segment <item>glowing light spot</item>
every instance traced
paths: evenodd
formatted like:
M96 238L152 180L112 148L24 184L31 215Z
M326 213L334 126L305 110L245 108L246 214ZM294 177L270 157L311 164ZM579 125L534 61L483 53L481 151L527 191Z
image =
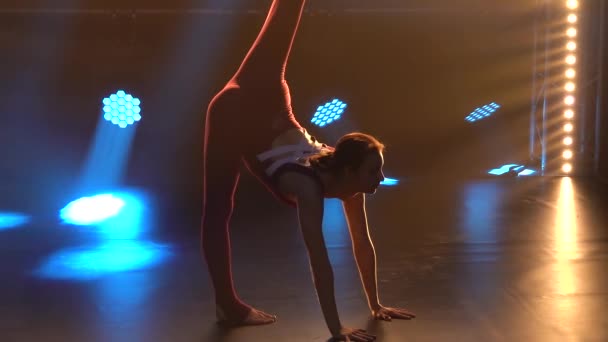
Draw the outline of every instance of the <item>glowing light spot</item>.
M566 70L565 74L568 79L573 79L576 75L576 71L573 69L571 68Z
M566 4L567 8L571 9L575 9L578 8L578 4L579 5L577 0L567 0Z
M0 212L0 230L4 230L13 229L28 223L30 220L29 216L17 213L4 212Z
M575 84L573 82L569 82L567 83L566 83L564 88L565 88L566 91L571 92L575 90Z
M122 89L106 98L104 98L102 102L104 106L103 109L105 120L122 128L125 128L141 120L141 110L140 106L141 102L138 98L134 98L132 95L125 93ZM128 119L132 117L132 121Z
M568 55L565 60L568 65L572 65L576 63L576 57L573 55Z
M398 185L399 181L399 180L391 178L385 178L385 180L380 183L381 185L386 186L394 186Z
M479 108L477 108L466 117L465 116L465 120L469 122L473 122L481 120L486 118L494 114L501 106L498 104L494 102L491 103L483 106Z
M577 45L576 44L576 43L571 41L567 43L566 48L567 50L572 51L576 50Z
M573 105L575 103L575 99L574 96L569 95L564 98L564 103L568 105Z
M323 127L336 121L340 119L342 114L344 113L347 106L347 104L337 99L332 100L334 101L329 102L322 106L318 107L316 112L311 120L312 123L318 126Z
M90 225L99 223L117 215L125 204L123 200L110 194L103 194L90 197L83 197L70 203L60 211L60 216L63 221L70 224L79 225Z

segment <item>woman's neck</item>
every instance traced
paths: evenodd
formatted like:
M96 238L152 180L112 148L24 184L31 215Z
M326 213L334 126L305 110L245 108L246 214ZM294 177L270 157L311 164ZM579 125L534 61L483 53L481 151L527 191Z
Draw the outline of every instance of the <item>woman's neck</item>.
M323 184L324 188L324 197L329 198L338 198L342 200L351 197L356 194L348 188L348 183L344 181L344 177L340 177L326 170L320 170L318 169L314 171L317 172Z

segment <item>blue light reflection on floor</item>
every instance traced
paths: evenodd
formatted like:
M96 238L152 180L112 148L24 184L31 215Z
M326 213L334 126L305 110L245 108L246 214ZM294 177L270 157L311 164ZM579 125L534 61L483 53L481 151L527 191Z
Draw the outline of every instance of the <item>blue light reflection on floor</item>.
M145 231L149 230L151 222L147 222L148 202L144 194L133 190L118 190L84 197L69 203L60 213L63 222L75 227L74 234L85 232L87 237L93 236L100 244L66 248L50 255L32 274L42 278L72 280L87 280L94 279L115 273L140 270L156 266L166 261L172 254L171 246L142 240Z
M152 267L164 262L173 255L171 248L167 245L144 241L128 240L117 240L108 242L92 248L84 247L69 248L58 252L50 256L38 269L34 271L34 275L42 278L80 280L91 280L114 273L140 270Z
M529 169L526 169L522 171L517 175L522 176L527 176L534 175L538 172L537 171Z
M138 237L148 228L146 222L144 222L145 214L148 205L145 196L134 191L114 191L80 198L70 203L60 211L60 216L63 222L68 224L80 226L85 226L98 233L103 237L109 239L133 239Z
M17 213L5 212L0 212L0 231L4 230L13 229L28 223L30 220L29 216Z
M124 206L125 204L122 199L111 194L101 194L92 196L79 198L71 202L60 211L60 217L65 223L77 225L93 225L104 221L119 214Z
M115 216L103 222L99 226L99 231L106 239L133 239L142 235L149 228L149 223L145 221L146 216L145 212L148 206L146 200L142 194L137 194L133 192L114 192L113 195L122 200L125 204L120 212Z
M500 176L505 174L512 170L512 171L517 173L518 176L526 176L533 175L537 173L537 171L531 169L527 169L525 165L513 164L507 164L498 168L488 171L488 174Z
M467 242L465 248L479 248L474 244L483 243L497 243L498 237L495 228L499 223L499 219L498 214L502 205L504 188L495 182L470 182L464 189L461 202L463 205L462 212L464 215L462 230L462 236Z

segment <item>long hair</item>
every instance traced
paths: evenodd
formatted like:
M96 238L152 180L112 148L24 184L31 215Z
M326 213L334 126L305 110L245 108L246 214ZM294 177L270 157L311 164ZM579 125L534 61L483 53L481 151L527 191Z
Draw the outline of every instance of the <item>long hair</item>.
M385 149L385 145L372 136L364 133L354 132L342 136L337 142L334 151L324 152L310 157L311 166L320 170L327 171L334 175L340 175L348 168L355 170L360 167L367 156L371 153L383 153Z

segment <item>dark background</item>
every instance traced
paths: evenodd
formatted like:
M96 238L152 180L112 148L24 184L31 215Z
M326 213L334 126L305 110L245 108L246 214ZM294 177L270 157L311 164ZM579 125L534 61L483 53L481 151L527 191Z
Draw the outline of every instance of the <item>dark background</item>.
M588 31L595 33L589 43L590 47L596 51L597 62L591 65L596 65L596 68L591 67L590 78L597 80L589 83L596 86L591 88L596 96L591 96L591 100L587 102L590 107L597 112L593 124L589 124L597 135L589 134L595 138L596 149L592 149L596 152L594 159L596 163L596 174L600 176L604 181L608 180L608 113L605 108L608 103L608 44L606 40L608 36L608 25L604 22L608 16L608 6L605 1L601 1L602 5L598 4L594 4L592 10L603 15L603 22L595 16L591 16L599 29L592 27ZM604 42L599 44L595 43L600 41Z
M0 150L1 206L15 209L32 207L53 212L71 199L99 119L102 99L121 88L142 100L142 121L138 124L124 184L149 190L166 209L199 210L201 198L202 146L205 110L209 101L235 71L262 24L270 1L178 2L108 1L62 2L21 1L17 4L3 2L0 18L0 90ZM314 134L331 145L344 132L356 129L376 135L388 145L385 175L405 181L419 177L478 177L500 164L528 161L529 122L532 88L534 9L527 1L489 3L485 1L423 2L379 1L350 1L347 11L339 0L310 3L300 28L287 72L297 118ZM329 129L320 130L308 122L317 106L336 97L350 104L344 121ZM463 119L473 110L494 101L503 106L492 118L471 125ZM252 197L270 198L247 174L241 181ZM399 7L389 14L384 8ZM210 11L202 9L227 9L231 11Z

